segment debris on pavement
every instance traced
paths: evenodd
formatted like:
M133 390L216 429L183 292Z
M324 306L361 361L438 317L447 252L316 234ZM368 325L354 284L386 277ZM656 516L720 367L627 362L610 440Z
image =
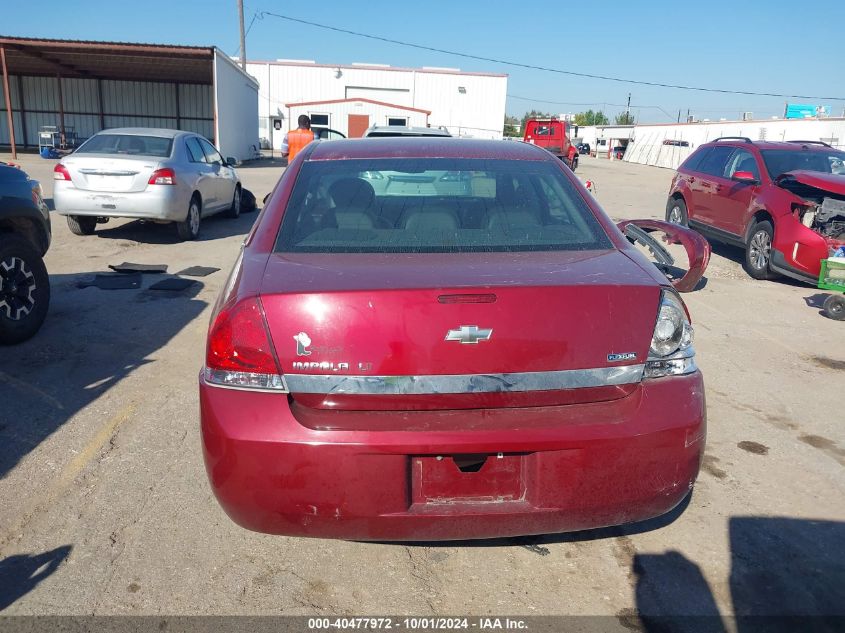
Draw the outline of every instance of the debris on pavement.
M109 268L119 273L134 273L132 272L155 274L162 273L166 273L168 266L165 264L141 264L125 262L118 265L109 265Z
M142 277L141 273L104 273L102 274L97 274L92 278L82 280L77 283L78 288L96 287L105 290L132 289L137 289L141 287Z
M205 266L191 266L176 273L177 275L197 277L204 277L220 270L220 268Z
M150 286L148 290L175 291L181 291L186 289L197 283L195 280L185 279L177 277L170 278L160 281Z

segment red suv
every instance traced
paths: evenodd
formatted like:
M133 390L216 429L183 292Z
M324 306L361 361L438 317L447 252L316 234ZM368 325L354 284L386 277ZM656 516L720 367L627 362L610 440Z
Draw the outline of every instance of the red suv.
M666 212L667 221L689 226L715 239L744 247L746 271L755 279L769 279L782 275L816 284L820 269L820 262L845 243L845 153L819 141L754 142L744 137L723 137L701 146L680 166L672 182Z

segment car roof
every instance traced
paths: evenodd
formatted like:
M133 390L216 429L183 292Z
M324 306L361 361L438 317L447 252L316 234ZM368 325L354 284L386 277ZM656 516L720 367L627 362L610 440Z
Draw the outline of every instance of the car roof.
M174 138L181 135L194 135L194 132L164 128L152 128L130 127L124 128L111 128L103 130L97 133L98 135L109 134L135 135L142 136L152 136L168 138Z
M328 143L315 143L305 160L328 160L390 158L481 158L507 160L557 161L558 159L544 149L528 143L498 140L462 139L432 137L387 137L381 138L346 139L334 140Z
M822 145L814 141L804 143L793 141L744 141L738 138L723 141L717 140L711 141L701 145L701 147L710 147L720 145L725 145L735 147L746 147L750 145L760 150L793 150L803 148L810 150L827 151L833 149L839 151L838 148Z
M452 137L448 131L438 128L406 126L382 126L374 125L367 129L364 134L365 137L372 133L377 132L381 134L389 134L393 136L400 136L404 135L413 136L423 136Z

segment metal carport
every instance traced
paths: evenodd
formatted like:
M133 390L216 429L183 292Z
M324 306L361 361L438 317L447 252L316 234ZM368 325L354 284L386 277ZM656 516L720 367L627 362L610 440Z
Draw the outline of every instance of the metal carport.
M0 86L0 146L9 146L14 157L18 148L37 148L39 126L56 125L64 138L71 129L78 137L86 138L103 129L126 126L174 128L195 131L211 139L224 155L244 159L251 158L258 147L258 83L217 48L167 45L39 39L0 36L0 60L2 79Z

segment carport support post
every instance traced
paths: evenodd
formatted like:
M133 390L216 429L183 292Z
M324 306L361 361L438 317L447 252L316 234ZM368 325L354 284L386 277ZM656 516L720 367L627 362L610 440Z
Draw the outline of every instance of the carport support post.
M57 74L58 97L59 101L60 131L60 145L61 149L65 149L66 145L65 123L64 108L61 75Z
M15 137L13 123L13 116L11 104L10 87L7 68L5 50L5 46L0 46L0 62L2 62L3 82L5 102L10 139L11 149L11 154L13 159L17 158Z
M97 79L98 95L99 117L100 131L105 130L104 100L103 96L102 79Z

